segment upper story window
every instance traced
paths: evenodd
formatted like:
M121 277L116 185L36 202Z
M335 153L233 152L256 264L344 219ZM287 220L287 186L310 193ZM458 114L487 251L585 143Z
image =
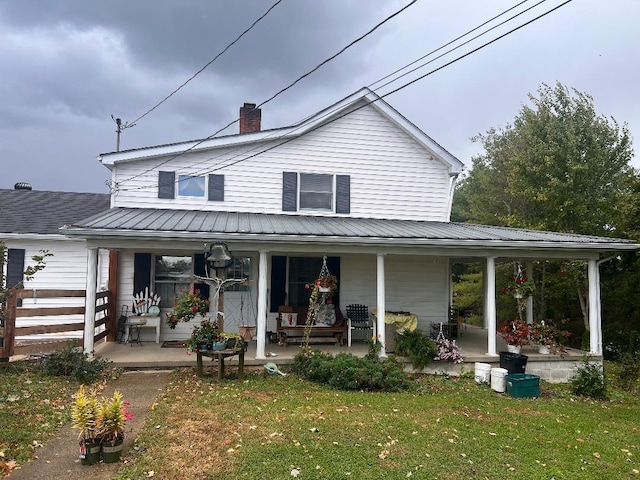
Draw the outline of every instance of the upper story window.
M176 177L176 172L172 171L160 171L158 174L158 198L165 199L172 199L176 198L176 192L178 197L205 198L210 201L224 201L224 175L216 174L211 174L204 176L198 176L181 174Z
M178 175L178 195L188 197L196 197L205 198L205 193L206 182L204 176Z
M333 175L323 174L314 174L300 173L300 187L299 191L300 205L300 209L323 210L333 211L333 188L334 179Z
M319 174L311 173L283 172L282 211L291 211L308 210L333 212L341 214L349 214L351 201L350 196L350 175Z

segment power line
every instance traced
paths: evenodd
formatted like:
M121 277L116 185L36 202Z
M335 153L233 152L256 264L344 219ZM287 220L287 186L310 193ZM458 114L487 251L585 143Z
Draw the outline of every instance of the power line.
M531 10L546 2L548 0L540 0L539 2L525 9L495 25L479 34L452 48L434 58L431 59L385 83L375 89L378 90L393 83L406 76L430 64L456 50L468 44L494 30L508 23ZM369 88L391 76L426 58L436 52L478 29L475 28L454 40L432 51L427 54L369 85ZM483 26L508 12L512 9L508 9L480 26ZM524 0L520 5L529 0Z
M184 82L169 94L151 108L128 124L135 124L152 112L184 87L213 63L221 56L225 53L246 34L258 24L263 19L277 6L284 0L277 0L267 11L258 18L234 40L229 44L211 60L207 63Z
M274 99L310 75L329 62L333 60L343 53L348 49L368 36L380 27L392 19L417 2L419 0L412 0L409 4L403 7L389 16L377 24L364 34L352 41L336 53L329 57L309 71L299 77L286 87L282 89L272 96L255 107L252 111L257 109ZM173 160L178 157L187 153L206 141L214 137L218 134L239 121L239 119L235 119L226 125L207 137L198 141L193 145L187 149L176 155L171 157L157 165L153 167L122 181L123 182L128 182L145 174Z
M321 127L331 123L389 96L455 63L477 52L515 32L546 16L571 2L573 0L566 0L565 2L510 30L503 34L479 46L432 70L402 85L401 86L357 107L329 120L327 123L319 123L305 132L305 134L309 133ZM239 159L221 166L208 169L198 173L199 175L214 172L240 163L272 150L292 141L300 137L290 137L277 144L263 149L251 155ZM174 159L195 148L197 144L184 151L174 156L170 160ZM326 118L332 115L337 110L333 110L325 113L321 118ZM153 187L150 185L126 190L138 190ZM304 122L297 127L293 131L304 127ZM283 136L270 140L281 140ZM199 142L199 144L211 138L210 137ZM152 171L153 167L145 172ZM167 162L163 162L160 166Z

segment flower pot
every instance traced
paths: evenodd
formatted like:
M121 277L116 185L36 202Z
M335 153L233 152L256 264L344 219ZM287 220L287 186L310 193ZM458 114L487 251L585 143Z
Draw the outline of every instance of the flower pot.
M114 443L108 442L102 444L102 459L104 463L114 463L119 461L122 453L123 447L123 439L121 438Z
M239 328L239 332L243 339L247 342L251 341L253 338L254 333L255 329L255 326L240 326Z
M233 338L228 338L226 341L226 348L229 349L234 349L236 345L236 338L231 337Z
M538 353L543 354L550 354L550 347L545 345L539 345L538 348Z
M321 287L318 287L319 292L324 293L328 293L332 290L328 287L324 287L320 286Z
M511 345L507 345L507 348L508 352L512 353L519 354L521 350L521 346Z
M101 446L100 442L94 439L84 440L80 442L80 448L79 457L83 465L92 465L98 463L100 459L101 450Z
M213 350L224 350L226 347L226 343L224 342L214 342L213 345Z

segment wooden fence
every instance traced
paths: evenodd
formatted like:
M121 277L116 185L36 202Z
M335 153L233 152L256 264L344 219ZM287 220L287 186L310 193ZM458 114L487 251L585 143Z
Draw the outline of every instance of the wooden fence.
M7 300L4 325L0 329L0 358L8 358L15 355L20 355L51 352L70 344L78 344L78 338L57 339L27 338L31 336L46 334L84 331L84 321L55 324L16 327L16 318L43 317L54 317L61 318L72 315L85 314L84 301L82 306L38 307L31 305L24 307L18 307L18 300L30 298L46 299L59 298L85 298L86 290L62 290L48 289L32 290L12 289ZM95 327L104 325L105 329L98 334L94 336L94 343L104 338L112 341L115 336L115 328L116 322L114 306L109 291L103 291L96 294L96 315L104 311L104 317L95 319ZM15 337L27 337L17 342Z

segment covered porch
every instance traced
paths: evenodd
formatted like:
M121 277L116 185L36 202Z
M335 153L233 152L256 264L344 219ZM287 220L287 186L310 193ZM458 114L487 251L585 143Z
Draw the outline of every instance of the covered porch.
M141 345L121 344L113 342L103 342L95 346L95 353L112 361L119 367L125 369L167 369L196 366L196 355L187 353L185 348L174 347L168 348L151 341L146 341ZM499 366L499 356L487 354L488 330L477 326L466 325L457 341L464 358L464 362L456 365L449 362L432 361L423 373L447 373L453 375L474 371L475 362L488 363L495 367ZM576 365L580 363L588 352L570 348L562 354L539 354L535 346L524 346L521 353L528 356L526 372L538 375L543 379L550 382L566 382L573 373ZM268 362L273 362L280 366L285 366L291 364L295 355L300 351L300 347L295 345L284 346L277 343L265 343L266 358L257 357L257 342L255 338L249 345L245 358L245 366L259 368ZM367 343L363 340L355 340L351 347L326 344L316 344L312 347L332 354L349 353L363 357L367 352ZM497 335L496 340L498 351L506 351L506 343ZM217 368L216 363L205 359L205 368ZM237 364L237 356L224 362L232 367ZM407 359L406 370L414 370ZM591 360L600 361L601 356L591 356Z
M376 219L241 213L118 208L62 230L68 236L85 238L89 247L85 323L85 351L94 352L96 278L98 249L107 249L120 254L120 261L115 261L118 307L127 304L137 290L137 257L146 256L148 282L151 261L159 255L183 255L193 259L205 244L225 243L233 255L241 255L251 259L252 320L255 319L256 339L246 360L263 363L276 358L282 361L295 354L267 342L266 333L272 330L278 307L292 295L290 258L334 256L340 261L339 307L343 309L350 304L366 304L370 311L407 311L417 315L419 329L426 333L433 322L447 321L452 298L451 279L451 263L459 260L479 262L483 267L483 286L484 326L473 336L471 327L460 340L468 370L473 362L498 363L498 352L504 350L502 340L496 336L496 263L516 259L525 263L540 259L579 259L588 263L588 315L590 330L590 355L601 358L602 349L599 266L612 252L637 249L638 245L627 240L444 222L383 220ZM543 363L563 371L561 378L568 376L561 360L549 356ZM384 318L379 315L376 320L381 343L386 346ZM183 332L163 330L161 341L191 332L186 324ZM276 280L282 281L281 298L276 298L274 284ZM154 364L168 355L166 347L153 360ZM282 259L282 274L278 275L275 259ZM532 363L537 354L531 351Z

